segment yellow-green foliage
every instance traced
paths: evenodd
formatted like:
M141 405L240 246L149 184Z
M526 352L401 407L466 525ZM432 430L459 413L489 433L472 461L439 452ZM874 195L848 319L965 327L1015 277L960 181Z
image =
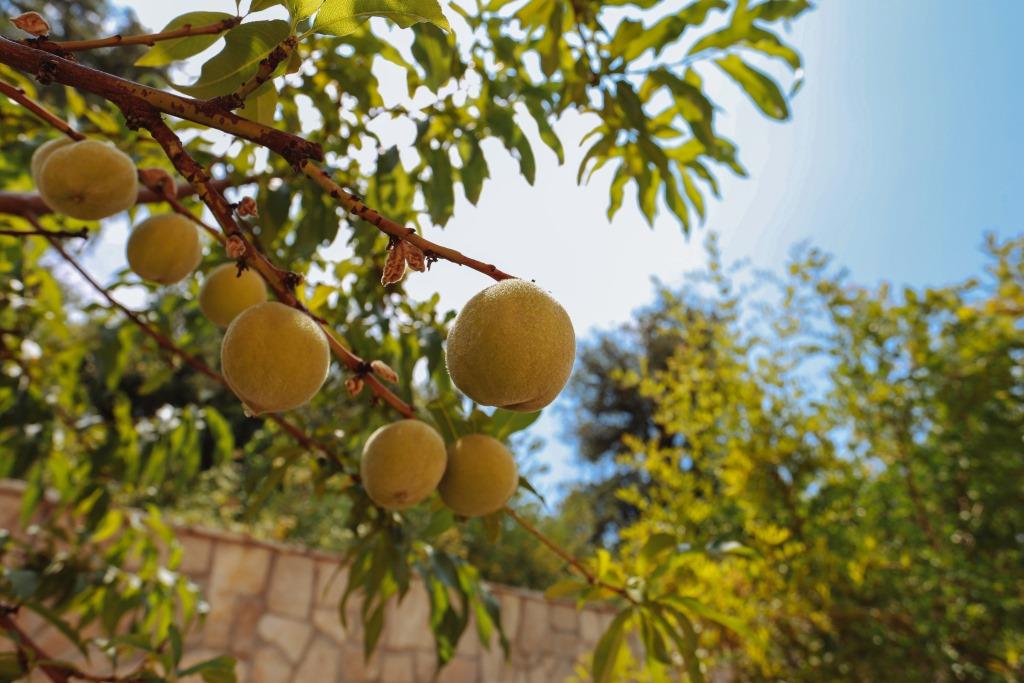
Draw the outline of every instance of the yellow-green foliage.
M183 280L197 267L202 257L202 248L198 229L192 221L174 212L150 216L134 228L127 241L126 254L130 269L142 278L160 284L169 285Z
M488 287L470 299L454 321L447 340L446 359L448 370L455 385L477 403L525 412L539 410L554 400L564 386L571 372L575 355L575 335L569 316L557 301L535 284L520 279L509 279Z
M84 140L67 144L53 143L51 147L39 150L42 155L33 172L40 195L55 212L83 220L98 220L126 210L135 204L138 192L137 169L131 158L109 143L93 140Z
M227 327L239 313L251 306L264 302L267 298L266 286L261 276L250 268L239 272L236 263L227 263L219 266L207 275L200 290L198 302L201 311L210 321L221 327Z
M221 363L224 376L235 393L253 415L290 410L310 401L326 380L330 362L330 351L326 336L314 320L298 310L277 302L265 302L248 308L236 317L225 333L221 349Z
M381 427L368 438L364 447L360 465L362 483L369 497L378 505L387 509L400 510L416 505L433 492L445 471L447 458L444 441L434 428L419 420L406 419Z
M502 508L515 492L518 482L518 470L511 452L498 440L487 435L473 434L461 438L449 446L447 467L438 489L444 503L460 516L473 517L489 514Z

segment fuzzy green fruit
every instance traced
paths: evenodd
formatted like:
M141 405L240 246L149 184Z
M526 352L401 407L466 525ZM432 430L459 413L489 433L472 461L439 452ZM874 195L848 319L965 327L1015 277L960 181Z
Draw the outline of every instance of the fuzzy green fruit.
M449 446L447 467L438 489L444 503L457 514L468 517L483 516L500 510L514 494L519 480L517 467L511 452L498 440L487 435L475 434L462 437Z
M360 471L362 483L369 496L378 506L393 510L406 509L419 503L434 491L444 472L447 458L444 441L434 428L419 420L406 419L381 427L372 434L365 444L361 460Z
M315 321L304 313L278 302L265 302L248 308L240 313L228 327L222 342L221 361L224 378L252 415L289 410L308 403L317 393L326 379L330 362L330 351L326 336Z
M539 410L555 399L568 380L575 357L575 336L570 317L557 301L535 284L520 279L508 279L486 288L469 300L454 321L446 343L446 360L449 373L456 386L477 403L523 412Z
M54 151L61 148L76 142L69 137L63 136L48 141L36 149L31 159L30 166L30 173L35 185L39 184L38 175L40 170L45 162Z
M58 213L81 220L98 220L126 210L135 204L138 193L137 171L133 160L111 144L94 140L84 140L65 145L56 145L43 156L36 175L37 187L42 198L51 209Z
M198 230L193 222L177 214L171 213L151 216L135 227L129 237L126 247L127 259L130 269L143 279L166 285L178 282L188 276L198 265L202 257L202 249Z
M226 328L238 314L249 307L266 301L267 295L266 286L261 276L252 269L246 269L239 273L237 265L233 263L226 263L213 270L205 279L199 294L198 303L203 315L216 325Z

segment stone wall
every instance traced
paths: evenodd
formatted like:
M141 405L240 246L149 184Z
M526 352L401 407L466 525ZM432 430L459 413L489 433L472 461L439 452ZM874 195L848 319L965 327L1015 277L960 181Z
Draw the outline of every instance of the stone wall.
M391 605L377 651L369 662L364 662L357 600L350 600L347 630L341 626L337 609L345 584L344 570L339 572L340 558L333 554L262 542L245 536L204 529L179 527L176 532L185 549L182 570L201 585L212 608L202 628L190 636L187 659L190 663L228 652L238 658L239 681L246 683L425 683L554 683L570 676L578 659L590 652L612 616L611 612L591 609L577 611L572 603L546 601L540 593L492 584L491 589L499 600L512 650L506 662L498 644L483 648L471 627L462 639L454 659L435 680L433 643L428 624L429 605L424 588L417 583L399 605ZM70 643L29 616L20 616L32 636L55 658L71 657ZM10 529L16 520L22 487L11 482L0 482L0 526Z

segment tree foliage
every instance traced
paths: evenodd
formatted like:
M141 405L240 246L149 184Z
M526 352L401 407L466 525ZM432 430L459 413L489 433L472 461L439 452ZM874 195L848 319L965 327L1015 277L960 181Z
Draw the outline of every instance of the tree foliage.
M447 224L455 208L457 187L471 204L480 200L494 155L510 154L528 183L536 180L538 141L563 160L565 143L555 126L571 110L593 121L579 179L609 167L609 217L621 207L628 184L649 223L661 205L686 229L705 212L705 191L718 195L716 175L724 168L743 175L735 144L717 133L718 96L703 85L711 71L728 75L765 115L783 120L800 57L778 37L778 29L808 9L806 0L699 0L678 6L647 1L605 4L534 0L440 7L435 0L252 2L238 17L217 7L180 17L145 51L117 44L76 52L60 40L99 38L110 6L82 1L79 12L46 15L54 32L44 39L0 38L0 77L92 138L106 139L131 154L140 169L182 170L189 156L229 187L235 210L254 198L249 239L257 253L303 279L262 268L295 289L283 292L344 337L343 352L383 362L397 373L394 400L413 406L450 441L473 431L508 440L538 416L483 410L456 393L443 366L443 340L454 313L441 308L438 296L412 301L399 283L380 286L386 261L405 240ZM34 610L112 666L131 660L130 677L165 680L181 675L182 636L204 609L194 586L176 572L181 555L164 518L200 517L283 539L303 540L345 550L350 579L344 600L360 599L369 654L381 632L385 603L404 596L415 576L427 584L439 666L450 660L472 617L481 640L503 642L497 605L480 580L471 530L436 501L399 515L374 507L353 477L365 437L394 416L359 392L368 369L353 377L336 365L315 401L281 420L248 419L233 394L214 380L221 332L199 314L195 280L162 289L140 282L124 269L90 286L78 247L44 235L0 236L0 475L27 482L22 522L31 528L3 536L2 610ZM627 620L645 618L673 640L651 644L659 655L679 651L694 679L700 677L687 609L654 613L604 551L571 567L590 582L583 599L629 605L598 650L595 661L605 661ZM33 188L28 169L32 151L55 133L15 101L0 100L0 185L17 206ZM19 208L4 222L15 232L87 228L104 236L112 229ZM110 80L103 71L202 99L162 109L177 118L164 133L152 102L168 100ZM325 192L325 176L296 173L320 149L333 179L352 194L341 207L341 189ZM4 630L20 654L1 663L24 669L48 666L6 625ZM354 207L364 202L413 232L388 236ZM231 680L231 658L219 657L199 666L207 680ZM268 155L269 131L301 135L307 143ZM145 291L145 308L138 313L114 303L123 291ZM179 66L210 47L211 54L191 83ZM218 211L207 185L199 193L229 236L232 216ZM488 539L512 523L498 515L481 522ZM199 269L208 272L227 258L213 246ZM550 566L524 581L547 581L557 568ZM185 142L180 150L162 151L177 134ZM159 208L157 204L129 212L133 220ZM525 275L530 264L500 264ZM184 209L198 214L199 200L185 200ZM22 59L39 60L39 69L24 70ZM126 15L117 30L137 32ZM529 515L510 518L526 530ZM552 595L576 588L559 582ZM405 92L390 92L397 77Z
M728 276L713 246L710 269L677 294L665 288L643 320L674 330L675 349L663 363L647 365L653 351L627 339L616 352L632 358L611 375L604 390L629 392L642 418L662 431L652 435L622 423L617 497L637 512L620 530L621 575L642 577L640 590L665 613L691 609L704 618L697 636L709 667L729 669L742 680L890 680L896 671L900 680L1022 680L1021 650L1024 634L1020 493L1024 478L1019 442L1024 430L1024 323L1024 239L988 243L989 263L983 276L944 287L922 289L858 286L815 249L797 252L783 278ZM633 615L625 625L656 644L660 622ZM626 671L632 658L624 651L617 664ZM641 668L656 673L656 661Z

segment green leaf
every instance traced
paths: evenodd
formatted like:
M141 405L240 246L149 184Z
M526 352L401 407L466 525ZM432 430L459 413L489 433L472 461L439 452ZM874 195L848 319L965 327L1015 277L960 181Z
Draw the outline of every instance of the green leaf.
M27 672L22 666L19 654L14 652L0 652L0 683L10 683L21 679Z
M542 411L528 412L522 412L510 411L498 408L492 413L488 431L490 435L499 440L505 440L511 435L527 428L539 419Z
M519 477L518 487L526 490L538 498L542 504L546 506L546 501L544 498L523 475Z
M588 584L574 578L567 578L561 580L550 586L545 590L544 595L545 599L552 600L563 598L580 593L588 587Z
M34 595L39 585L39 576L35 571L22 569L11 570L6 576L11 585L11 589L15 597L23 601L29 599Z
M235 669L236 661L232 656L219 656L211 659L206 660L188 668L178 671L178 676L183 677L199 673L205 683L235 683L236 679Z
M611 221L622 205L625 185L630 178L628 166L625 162L618 166L610 187L610 199L607 214L608 220Z
M265 125L271 125L274 120L278 102L278 93L272 79L261 86L247 98L245 104L239 111L239 115Z
M745 638L751 638L751 633L748 627L740 619L722 613L693 598L673 595L662 598L663 602L669 603L678 609L688 610L697 615L726 627Z
M158 42L139 58L135 61L135 66L159 67L177 61L189 58L205 50L221 38L223 34L212 34L190 36L177 39ZM187 25L196 26L207 25L232 18L231 14L220 12L197 11L183 14L171 21L164 27L163 31L167 31L181 28Z
M475 138L463 137L460 141L459 148L462 161L462 166L460 170L460 176L466 197L471 204L476 205L480 196L484 180L489 178L489 169L481 147Z
M288 37L290 30L288 22L277 20L246 22L225 34L225 48L204 64L199 79L191 85L173 85L176 89L196 98L204 99L226 94L234 90L256 72L259 62L271 52L276 45Z
M789 110L785 97L777 85L769 76L745 63L741 58L735 55L729 55L714 62L741 87L758 107L768 116L777 120L786 120L789 116Z
M374 16L387 18L405 29L420 22L428 22L446 31L451 31L451 27L445 17L437 0L327 0L317 13L312 29L314 32L340 36L348 35L356 30L361 23Z
M122 511L116 508L111 508L106 513L90 539L94 543L103 541L111 537L120 530L124 520L124 515Z
M297 22L313 15L322 5L325 0L285 0L286 6L293 21Z
M616 665L624 640L623 628L626 622L633 614L633 608L627 608L618 614L613 620L604 634L600 638L593 654L592 663L592 674L594 683L607 683L612 680Z

